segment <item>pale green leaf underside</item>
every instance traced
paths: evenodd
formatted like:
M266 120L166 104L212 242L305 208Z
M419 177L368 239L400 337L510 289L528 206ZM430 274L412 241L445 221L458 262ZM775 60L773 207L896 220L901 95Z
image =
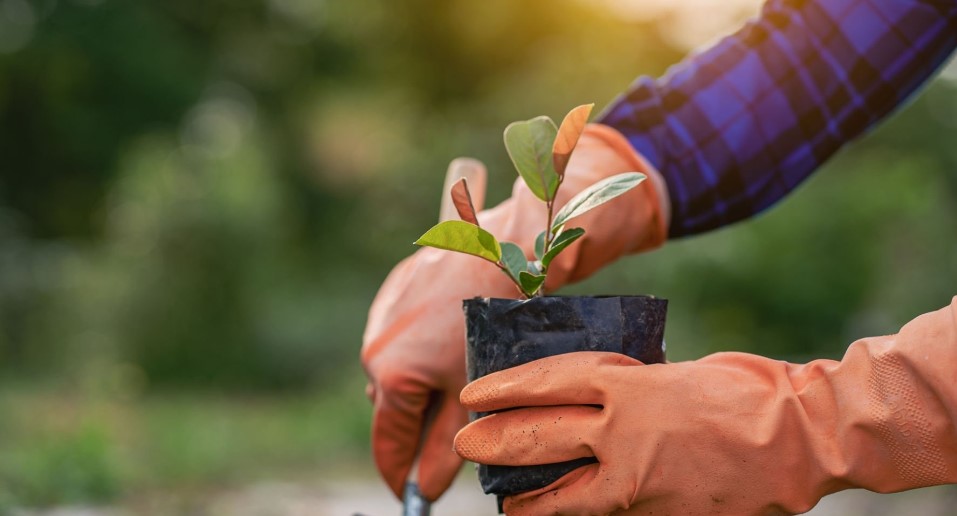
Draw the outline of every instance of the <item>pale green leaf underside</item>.
M531 297L541 288L545 281L546 277L545 275L534 275L524 271L519 274L519 281L522 289L527 296Z
M581 192L568 201L556 215L553 221L553 229L564 224L570 219L581 215L600 205L609 201L633 188L646 179L646 175L636 172L628 172L609 177L594 184Z
M585 234L585 230L580 228L571 228L560 234L555 240L549 250L541 260L544 267L547 268L555 257L566 248L578 239Z
M532 192L541 200L546 201L553 199L559 183L559 178L554 168L552 152L558 129L552 120L546 116L542 116L526 121L512 123L505 129L504 140L509 155L519 174Z
M500 245L492 234L473 224L467 222L454 220L440 223L429 230L414 243L421 246L426 246L468 254L496 263L502 258L502 250Z
M515 244L510 242L502 242L501 245L502 256L501 260L512 277L517 281L519 280L519 274L527 269L527 263L525 255L521 248Z
M535 242L534 251L535 257L539 260L541 260L544 254L545 238L547 230L541 232L537 237Z

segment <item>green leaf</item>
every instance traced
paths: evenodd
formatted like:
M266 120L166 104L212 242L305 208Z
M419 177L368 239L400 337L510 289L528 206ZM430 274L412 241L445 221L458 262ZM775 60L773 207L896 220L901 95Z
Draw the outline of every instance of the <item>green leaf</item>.
M537 237L535 243L534 251L535 257L539 260L541 260L544 254L545 238L547 230L541 232Z
M512 277L517 281L519 280L519 274L527 269L527 263L525 255L519 246L510 242L501 242L502 257L501 260Z
M550 249L541 260L543 267L547 269L552 260L561 252L571 244L585 234L585 230L581 228L571 228L558 235L552 244Z
M596 183L579 193L566 203L554 218L553 223L553 228L562 225L570 219L581 215L600 205L609 201L633 188L646 179L646 175L636 172L627 172L610 177Z
M538 260L534 260L536 261L531 261L527 262L527 270L530 274L537 275L542 274L542 262Z
M519 274L519 282L525 294L530 297L535 295L537 291L541 288L545 281L546 277L545 275L534 275L524 271Z
M463 253L479 257L494 263L498 263L502 256L501 247L493 235L478 226L462 221L452 221L442 222L430 229L414 243L421 246L426 246Z
M504 131L504 140L509 155L519 174L532 192L540 199L547 202L553 199L559 183L559 178L554 167L552 151L558 130L553 121L544 115L527 121L511 123Z

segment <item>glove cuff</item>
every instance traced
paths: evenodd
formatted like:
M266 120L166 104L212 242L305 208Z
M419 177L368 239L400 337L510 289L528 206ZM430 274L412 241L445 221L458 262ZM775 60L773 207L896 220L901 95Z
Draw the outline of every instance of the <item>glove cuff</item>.
M645 200L654 215L654 220L650 227L653 231L643 245L632 252L638 252L654 249L663 245L667 239L671 214L671 205L667 185L662 175L654 166L638 153L623 134L615 128L603 124L593 123L586 126L584 134L598 139L619 156L623 163L629 164L632 170L645 174L648 178L648 185L643 190L645 194Z
M790 376L810 424L809 434L812 451L824 482L819 486L820 496L852 487L885 493L957 482L957 330L957 297L949 307L919 317L908 324L896 335L863 339L852 344L841 362L817 361L801 366L791 366Z

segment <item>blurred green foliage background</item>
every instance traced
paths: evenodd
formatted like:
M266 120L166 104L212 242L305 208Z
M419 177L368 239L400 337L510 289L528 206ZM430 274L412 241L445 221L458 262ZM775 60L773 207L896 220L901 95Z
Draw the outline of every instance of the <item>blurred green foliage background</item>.
M368 472L368 413L358 352L367 308L390 267L413 250L410 242L435 221L445 166L456 155L477 156L490 166L490 205L505 198L515 175L500 139L506 123L542 114L556 118L578 103L606 104L639 74L659 75L691 49L727 30L756 10L756 1L719 2L697 13L660 3L560 0L406 0L401 2L305 0L142 0L0 0L0 515L5 507L134 501L146 493L170 490L187 493L271 477L336 474L356 463ZM689 359L720 350L742 350L783 358L838 357L855 338L894 331L912 317L947 304L957 287L957 75L945 71L915 102L825 167L791 197L757 220L670 244L658 252L623 260L567 293L651 293L671 299L667 338L671 360Z

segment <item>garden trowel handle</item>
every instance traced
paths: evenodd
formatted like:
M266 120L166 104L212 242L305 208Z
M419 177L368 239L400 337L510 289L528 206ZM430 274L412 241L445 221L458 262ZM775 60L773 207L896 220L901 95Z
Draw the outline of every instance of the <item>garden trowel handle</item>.
M487 184L487 171L484 165L478 160L463 157L455 159L450 163L446 173L442 194L439 221L455 220L459 218L450 194L450 190L455 183L464 177L467 181L475 210L479 212L483 209ZM403 516L429 516L431 511L431 504L422 494L417 483L419 464L419 454L436 416L442 398L435 396L430 398L430 402L423 417L423 426L418 450L406 483L403 499Z

